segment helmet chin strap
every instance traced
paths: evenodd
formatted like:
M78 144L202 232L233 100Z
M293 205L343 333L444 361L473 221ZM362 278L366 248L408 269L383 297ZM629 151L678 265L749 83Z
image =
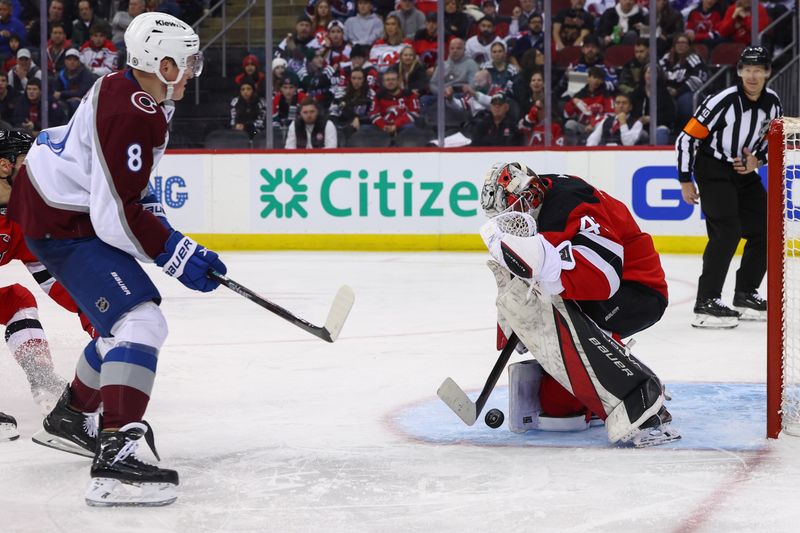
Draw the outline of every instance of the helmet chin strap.
M166 93L165 100L171 100L174 92L175 85L180 81L184 74L187 68L178 68L178 75L175 80L171 82L166 80L162 74L160 68L156 73L156 75L160 81L166 85Z

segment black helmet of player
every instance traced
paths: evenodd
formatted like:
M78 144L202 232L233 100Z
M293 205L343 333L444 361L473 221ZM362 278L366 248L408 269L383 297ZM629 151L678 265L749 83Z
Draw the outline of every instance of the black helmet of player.
M27 154L34 140L33 136L25 131L0 129L0 159L6 159L15 166L18 156Z
M541 208L542 202L549 187L547 182L543 180L531 169L524 164L519 162L512 163L496 163L487 172L481 194L481 205L487 216L493 217L509 209L527 213L536 218Z
M761 46L748 46L743 50L737 63L737 70L741 76L741 69L746 65L756 65L764 67L766 71L771 71L771 55L765 47Z

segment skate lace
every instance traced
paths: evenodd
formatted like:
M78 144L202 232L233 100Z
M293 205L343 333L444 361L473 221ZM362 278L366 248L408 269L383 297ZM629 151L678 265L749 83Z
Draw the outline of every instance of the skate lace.
M128 439L124 446L118 452L111 463L112 465L120 461L124 460L133 454L137 451L139 445L139 441L134 439Z
M97 418L92 414L88 415L84 415L83 428L86 433L89 437L95 438L98 433L98 429Z
M720 298L716 298L712 300L711 301L712 306L715 306L719 308L726 309L730 309L727 305L723 303L723 302Z

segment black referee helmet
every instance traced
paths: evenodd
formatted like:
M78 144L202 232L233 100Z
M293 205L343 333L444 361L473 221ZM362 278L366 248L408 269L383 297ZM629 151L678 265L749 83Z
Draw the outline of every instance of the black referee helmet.
M759 65L765 67L765 69L770 70L771 68L771 55L764 46L748 46L743 50L737 63L737 70L739 70L745 65Z
M0 157L8 160L14 165L18 156L27 154L34 140L33 136L27 132L16 130L10 130L0 129Z

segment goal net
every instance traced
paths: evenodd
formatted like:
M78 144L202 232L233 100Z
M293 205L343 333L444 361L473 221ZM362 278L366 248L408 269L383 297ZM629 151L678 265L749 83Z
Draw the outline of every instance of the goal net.
M769 132L768 224L768 323L767 432L769 437L776 438L780 432L800 436L800 118L783 118L772 121Z

